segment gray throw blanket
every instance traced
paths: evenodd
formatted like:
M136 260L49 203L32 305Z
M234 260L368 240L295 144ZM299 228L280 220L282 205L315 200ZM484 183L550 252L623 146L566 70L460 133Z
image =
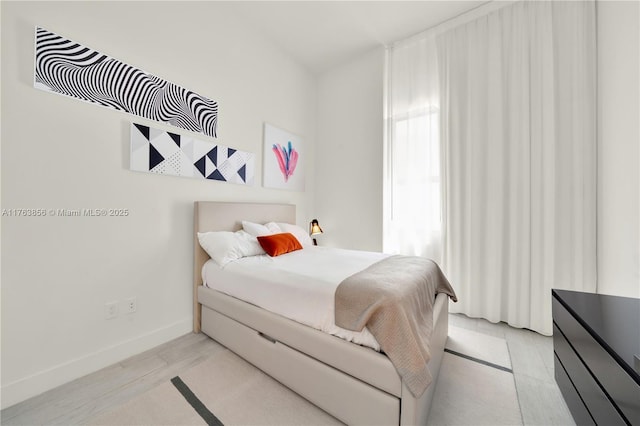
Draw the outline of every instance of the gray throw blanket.
M429 346L433 325L433 305L437 293L446 293L453 301L457 301L455 292L437 264L431 260L419 257L397 255L386 258L347 278L338 287L335 294L335 321L337 326L354 331L360 331L366 326L376 339L414 396L419 398L431 382L432 378L427 367L431 355Z

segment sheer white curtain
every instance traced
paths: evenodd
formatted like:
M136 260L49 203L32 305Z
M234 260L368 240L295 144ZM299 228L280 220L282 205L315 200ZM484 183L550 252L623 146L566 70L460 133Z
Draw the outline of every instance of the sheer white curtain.
M437 261L441 260L442 236L440 161L440 119L437 50L434 37L421 35L392 45L387 51L386 66L386 114L384 212L383 217L384 229L383 248L385 252L425 256Z
M528 328L548 335L552 333L551 288L596 291L596 154L595 6L593 1L536 1L516 3L442 34L437 39L441 88L444 224L443 268L457 291L459 302L450 306L451 311Z

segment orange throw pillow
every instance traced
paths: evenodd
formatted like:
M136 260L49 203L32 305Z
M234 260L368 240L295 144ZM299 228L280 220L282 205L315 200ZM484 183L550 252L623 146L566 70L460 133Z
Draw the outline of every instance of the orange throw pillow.
M258 236L257 239L261 246L269 256L273 257L294 251L299 250L303 248L298 240L290 233L280 233L264 236Z

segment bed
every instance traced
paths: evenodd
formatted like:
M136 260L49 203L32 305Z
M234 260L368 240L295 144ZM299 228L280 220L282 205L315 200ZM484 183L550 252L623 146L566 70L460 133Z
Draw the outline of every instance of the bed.
M413 395L387 356L366 347L352 343L270 312L259 307L202 285L202 269L209 257L199 244L197 232L241 230L241 220L263 223L271 221L277 222L296 223L296 206L287 204L237 203L197 201L194 206L194 332L203 332L303 397L343 422L351 425L398 424L403 425L426 424L444 350L448 329L448 296L442 293L437 295L433 308L433 330L430 345L431 357L427 365L432 377L431 385L418 398Z

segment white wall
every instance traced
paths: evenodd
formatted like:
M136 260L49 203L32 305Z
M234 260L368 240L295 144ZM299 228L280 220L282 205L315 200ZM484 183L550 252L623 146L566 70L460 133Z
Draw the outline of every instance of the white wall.
M631 297L640 297L640 87L640 3L624 1L597 1L598 66L598 266L598 292Z
M325 233L318 238L319 244L346 248L377 251L382 251L382 172L383 126L383 72L384 50L379 48L325 73L320 77L318 85L318 143L316 149L316 194L315 213Z
M640 298L640 86L639 56L640 52L640 3L627 1L597 1L598 82L598 266L598 292ZM382 250L382 86L383 52L381 48L321 75L318 94L319 118L316 175L316 213L325 230L321 244L372 250Z
M2 208L68 208L124 208L130 211L129 217L2 217L2 408L192 330L192 202L199 199L294 203L298 206L298 222L306 226L313 211L314 155L316 124L316 78L236 18L223 3L205 2L103 2L1 2L2 70ZM218 143L256 153L256 186L250 187L215 182L128 171L129 124L132 120L184 134L189 132L35 89L33 83L34 26L43 27L220 102ZM261 188L262 129L266 121L302 136L306 144L307 192L300 193ZM125 298L137 296L137 313L105 321L104 303L119 300L122 313ZM200 134L191 136L215 141Z

